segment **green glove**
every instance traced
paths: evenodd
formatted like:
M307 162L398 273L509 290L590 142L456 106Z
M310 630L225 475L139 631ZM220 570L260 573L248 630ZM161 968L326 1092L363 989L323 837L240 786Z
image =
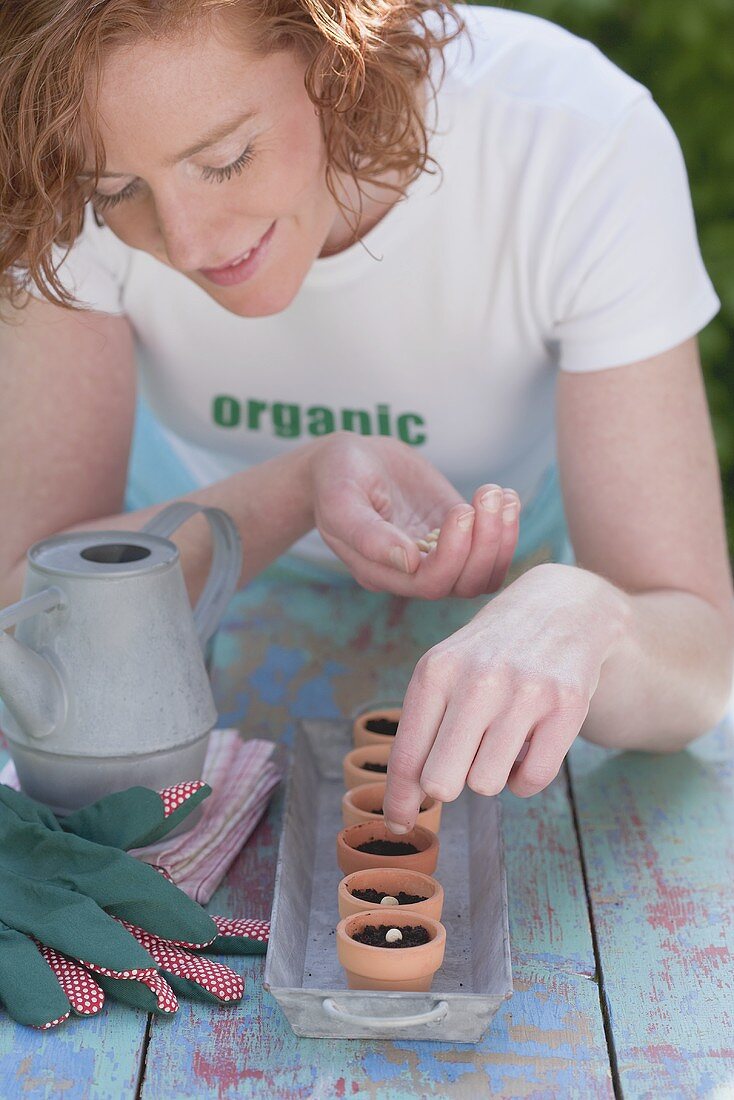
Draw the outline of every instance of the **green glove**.
M211 917L155 869L128 856L123 848L147 845L170 831L211 792L199 781L157 793L140 787L112 795L59 821L48 808L0 784L0 999L14 1019L36 1026L49 1026L66 1017L71 1009L84 1014L99 1010L104 999L100 985L113 995L145 1009L175 1011L177 1000L159 968L179 991L221 1003L240 999L243 981L228 968L182 951L182 946L257 953L266 950L267 922L235 921ZM101 975L92 981L89 970Z
M211 792L211 788L201 780L177 785L159 792L143 787L135 787L109 795L59 820L48 807L9 787L0 784L0 806L4 805L23 821L40 824L53 831L67 832L97 843L127 850L152 844L175 829Z

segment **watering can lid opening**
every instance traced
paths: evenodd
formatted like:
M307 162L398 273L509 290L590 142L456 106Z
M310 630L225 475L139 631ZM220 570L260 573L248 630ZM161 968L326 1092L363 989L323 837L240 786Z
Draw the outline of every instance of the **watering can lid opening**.
M122 531L83 531L54 536L36 543L27 551L28 562L36 569L55 574L90 577L129 576L169 567L179 560L179 552L175 544L165 538L140 532Z

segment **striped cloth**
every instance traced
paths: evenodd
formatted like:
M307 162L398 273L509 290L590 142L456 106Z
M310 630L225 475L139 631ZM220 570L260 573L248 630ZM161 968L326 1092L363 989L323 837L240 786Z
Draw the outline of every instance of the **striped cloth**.
M202 777L212 787L212 794L202 803L198 822L190 830L172 838L166 838L153 845L131 851L132 855L163 869L188 896L202 904L207 903L263 815L273 791L282 777L282 769L275 758L276 743L264 740L243 741L235 728L212 731ZM19 790L14 766L11 760L0 773L0 782Z

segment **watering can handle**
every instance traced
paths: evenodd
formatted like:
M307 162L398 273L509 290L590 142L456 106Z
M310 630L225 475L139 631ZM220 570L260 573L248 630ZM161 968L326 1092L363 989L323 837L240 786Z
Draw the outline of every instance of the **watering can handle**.
M204 506L185 501L178 501L164 508L142 528L143 532L167 538L190 517L201 512L209 523L213 541L213 556L208 578L193 613L196 630L203 649L218 626L231 598L237 589L242 563L242 545L237 527L226 512L218 508Z

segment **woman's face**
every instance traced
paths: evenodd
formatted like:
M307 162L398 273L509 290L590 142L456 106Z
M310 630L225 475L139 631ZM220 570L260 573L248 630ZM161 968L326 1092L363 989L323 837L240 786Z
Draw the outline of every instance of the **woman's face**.
M323 251L335 251L349 242L348 228L325 184L326 159L320 122L304 87L305 62L293 51L262 57L246 52L240 42L203 29L197 36L161 41L147 40L113 50L105 64L98 103L98 124L106 155L106 169L95 193L94 205L114 233L128 244L146 252L185 275L229 311L242 316L262 316L280 312L292 301L314 259Z

